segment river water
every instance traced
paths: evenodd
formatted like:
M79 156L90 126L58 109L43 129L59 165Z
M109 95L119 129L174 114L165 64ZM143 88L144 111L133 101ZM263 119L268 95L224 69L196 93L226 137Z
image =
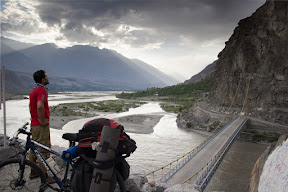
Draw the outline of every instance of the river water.
M180 157L194 148L202 142L208 135L188 130L178 129L176 123L177 114L171 113L167 113L160 108L159 102L150 102L137 108L130 109L129 111L121 113L103 113L96 117L113 118L130 115L141 114L164 115L154 128L154 132L150 134L144 134L128 133L137 143L137 150L127 159L130 165L139 167L147 173L152 171ZM238 142L236 141L231 148L223 162L220 166L208 187L205 191L244 191L250 176L250 171L259 155L263 152L266 146L258 144ZM6 102L6 113L7 135L12 136L14 132L26 122L29 122L30 117L28 108L29 100L12 100ZM83 102L92 101L113 100L117 99L114 92L72 92L74 93L49 94L49 105L54 106L62 103ZM72 121L63 126L63 130L59 130L51 128L51 138L52 146L57 149L57 146L67 148L69 143L62 139L62 134L66 132L77 132L82 127L84 123L92 118ZM3 124L3 112L0 115L0 133L4 133ZM235 181L240 190L229 190L235 185ZM155 177L158 178L162 173L158 172ZM21 135L21 139L25 138Z

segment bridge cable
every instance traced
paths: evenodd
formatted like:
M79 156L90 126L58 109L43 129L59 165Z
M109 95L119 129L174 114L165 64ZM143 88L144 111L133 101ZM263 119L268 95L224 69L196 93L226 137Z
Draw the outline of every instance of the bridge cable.
M154 177L154 173L160 171L161 169L163 173L164 168L168 166L170 166L170 170L171 169L171 165L176 162L177 162L181 159L185 157L191 153L195 152L193 151L195 150L205 142L211 137L212 137L217 130L218 130L221 125L221 123L219 123L219 125L211 132L212 133L208 135L208 137L197 146L190 151L186 153L180 157L175 160L170 162L165 165L146 174L146 176L153 174ZM240 75L240 79L238 84L237 87L236 91L229 108L228 109L228 113L231 109L231 108L235 101L236 97L238 94L239 89L241 81L242 81L242 72ZM229 115L227 114L228 115L224 116L222 122L224 122L225 118Z

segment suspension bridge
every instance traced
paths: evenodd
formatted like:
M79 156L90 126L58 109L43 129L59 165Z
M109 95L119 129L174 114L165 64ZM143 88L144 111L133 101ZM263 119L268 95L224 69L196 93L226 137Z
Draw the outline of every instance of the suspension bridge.
M182 168L177 171L177 167L181 167L181 164L176 165L174 171L173 169L161 178L161 182L166 182L171 185L179 183L185 183L196 184L203 188L207 185L210 179L229 148L238 134L245 124L247 120L247 118L243 116L239 116L234 119L216 133L217 135L212 139L200 150L188 161L182 167ZM192 176L191 173L195 173Z
M209 182L225 155L243 127L244 127L248 119L244 114L248 114L247 109L248 96L250 84L251 77L249 73L246 83L247 87L245 96L240 114L236 116L233 120L229 121L226 125L219 129L220 124L207 138L207 139L197 146L197 147L185 154L181 157L165 165L164 166L149 173L146 175L153 175L157 172L162 171L160 182L172 185L184 183L195 184L203 191ZM229 112L232 106L239 91L239 86L242 79L242 74L241 76L234 97L229 107L228 112ZM225 122L226 115L222 121Z
M164 174L160 180L160 182L170 185L181 183L197 184L203 191L207 185L227 152L240 131L245 125L248 119L246 116L237 116L223 127L212 133L208 138L195 148L191 151L174 161L148 174L149 175L154 174L159 171L163 171L163 169L169 167L168 171Z

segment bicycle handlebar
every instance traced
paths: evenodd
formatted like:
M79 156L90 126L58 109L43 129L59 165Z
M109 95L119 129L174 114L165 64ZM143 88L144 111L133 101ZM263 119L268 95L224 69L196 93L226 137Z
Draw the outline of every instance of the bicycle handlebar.
M27 129L27 127L29 124L27 121L22 127L23 129Z
M9 145L14 145L17 139L18 139L18 135L21 133L28 135L31 135L31 133L26 131L27 129L27 125L29 125L29 124L27 121L23 126L16 131L16 135L15 133L12 139L10 139Z

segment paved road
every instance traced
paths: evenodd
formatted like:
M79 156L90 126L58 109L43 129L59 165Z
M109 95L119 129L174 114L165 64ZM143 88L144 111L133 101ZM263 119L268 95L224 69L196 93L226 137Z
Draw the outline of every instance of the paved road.
M220 133L209 143L199 152L181 169L172 177L167 181L167 183L172 185L180 183L182 183L185 181L204 166L205 166L210 159L217 154L217 153L222 147L226 141L235 131L243 122L245 119L245 117L241 116L237 119L227 127ZM192 184L196 183L195 179L194 178L188 182L186 182Z

